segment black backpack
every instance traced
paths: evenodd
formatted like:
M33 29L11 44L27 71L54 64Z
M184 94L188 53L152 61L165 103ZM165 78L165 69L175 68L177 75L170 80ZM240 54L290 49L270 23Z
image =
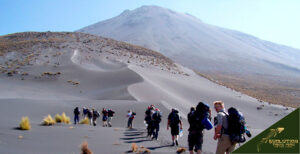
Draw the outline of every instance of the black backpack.
M155 123L160 123L161 121L161 116L159 112L157 112L153 114L152 118Z
M145 113L145 115L146 115L144 120L147 122L150 122L151 120L151 110L149 109L147 109Z
M111 110L108 111L108 116L111 117L113 117L115 112Z
M170 119L170 126L177 126L180 122L180 118L178 112L179 111L173 111L170 116L171 116Z
M201 116L201 118L204 118L205 117L210 119L211 121L210 113L209 115L210 108L208 104L201 102L200 101L196 107L196 111L199 116Z
M202 122L203 119L206 118L210 118L209 112L210 108L208 105L202 102L199 102L196 108L196 111L192 112L191 111L188 115L188 121L190 125L190 129L188 130L193 131L191 130L201 131L205 128L204 124Z
M79 108L77 106L74 110L74 114L77 115L81 114L80 113Z
M93 114L91 110L89 110L87 111L88 117L88 118L92 118Z
M94 110L93 113L93 114L96 118L100 117L100 115L98 111Z
M246 140L244 134L246 132L245 121L243 114L240 112L235 108L232 107L228 109L227 119L228 123L228 129L223 131L227 134L229 135L232 142L241 143L245 142Z

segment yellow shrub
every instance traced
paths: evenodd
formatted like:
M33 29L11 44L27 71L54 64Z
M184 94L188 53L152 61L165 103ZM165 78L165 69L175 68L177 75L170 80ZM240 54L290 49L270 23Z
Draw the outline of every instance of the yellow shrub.
M43 125L47 126L50 125L54 125L56 123L54 119L53 121L53 117L52 119L51 115L47 115L49 116L44 117L42 124Z
M62 121L62 116L58 114L55 115L55 120L57 123L61 123Z
M85 124L89 125L90 123L89 119L86 117L84 119L80 121L80 124Z
M31 128L30 122L28 117L22 117L20 124L21 125L19 125L21 130L30 130Z
M67 115L63 112L61 116L62 122L67 123L65 124L70 124L70 117L66 116Z

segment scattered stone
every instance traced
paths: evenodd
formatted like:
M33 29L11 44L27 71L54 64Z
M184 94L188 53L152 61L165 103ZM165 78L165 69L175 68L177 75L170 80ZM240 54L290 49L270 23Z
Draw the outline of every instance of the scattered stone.
M18 139L23 139L23 137L24 136L20 135L19 134Z
M12 72L8 72L7 75L9 76L13 76Z
M260 110L264 107L260 106L256 108L258 109L256 110Z
M112 144L114 145L122 145L117 141Z
M27 72L24 72L20 75L25 76L29 75L28 74Z

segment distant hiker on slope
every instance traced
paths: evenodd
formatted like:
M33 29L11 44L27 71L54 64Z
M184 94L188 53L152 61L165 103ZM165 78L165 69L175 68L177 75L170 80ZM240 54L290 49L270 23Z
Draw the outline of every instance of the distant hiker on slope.
M88 109L85 107L83 107L82 112L83 118L86 118L88 113Z
M152 130L151 130L153 126L152 125L152 114L154 113L154 109L155 109L154 105L150 105L145 112L145 119L144 119L147 125L147 137L151 137L152 133Z
M100 116L99 112L95 109L93 107L92 111L93 115L92 119L93 121L93 126L96 126L96 121L99 116L100 118Z
M176 143L176 146L178 146L178 139L179 131L182 130L182 122L180 117L179 112L178 110L173 108L171 112L168 117L168 121L167 128L168 131L170 126L171 128L172 141L172 145L173 147Z
M152 118L151 122L152 120L151 124L152 122L151 130L153 135L152 139L158 140L158 134L160 126L159 125L161 121L161 113L159 109L157 108L156 107L154 114L153 113Z
M103 127L107 127L108 126L107 122L108 118L108 113L106 109L104 108L103 107L102 114Z
M127 114L128 120L127 127L131 129L132 129L133 125L133 120L135 117L136 113L131 111L130 109Z
M91 109L87 109L87 116L89 120L90 125L94 124L93 123L92 118L93 118L93 114Z
M210 130L213 126L210 121L211 119L211 113L210 109L208 105L202 102L199 102L196 108L192 107L189 114L187 115L190 126L188 130L189 132L188 139L188 143L190 154L191 154L195 153L193 151L197 152L197 154L201 154L203 141L203 130L206 129Z
M113 110L109 109L108 110L108 118L107 122L109 127L112 127L111 122L111 121L113 118L115 112Z
M74 124L77 125L75 124L79 123L79 121L80 109L77 107L75 107L74 112Z

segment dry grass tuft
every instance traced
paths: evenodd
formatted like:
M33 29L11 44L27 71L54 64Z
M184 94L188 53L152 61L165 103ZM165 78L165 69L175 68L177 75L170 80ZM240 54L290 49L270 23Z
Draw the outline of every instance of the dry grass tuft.
M139 150L138 150L137 154L150 154L151 152L152 151L148 149L143 146L140 146Z
M56 114L55 117L55 121L58 123L63 123L70 124L70 117L66 116L66 115L63 111L62 115Z
M23 76L27 76L29 74L27 72L23 72L22 75Z
M177 153L181 154L179 153L185 153L186 152L186 148L180 147L181 148L177 148Z
M132 143L131 146L131 151L133 152L137 152L139 147L138 147L136 143Z
M89 125L90 123L89 119L86 117L78 123L82 124L86 124Z
M31 128L30 122L28 117L22 117L20 124L19 123L19 128L22 130L30 130Z
M70 117L66 116L67 115L63 112L61 116L62 118L62 122L68 124L70 124Z
M55 120L57 123L61 123L62 121L62 116L58 114L55 115Z
M44 117L42 124L42 125L47 126L56 124L55 120L50 116L52 115L47 115L49 116Z
M81 146L81 154L93 154L93 153L88 147L88 142L86 141L84 141Z

